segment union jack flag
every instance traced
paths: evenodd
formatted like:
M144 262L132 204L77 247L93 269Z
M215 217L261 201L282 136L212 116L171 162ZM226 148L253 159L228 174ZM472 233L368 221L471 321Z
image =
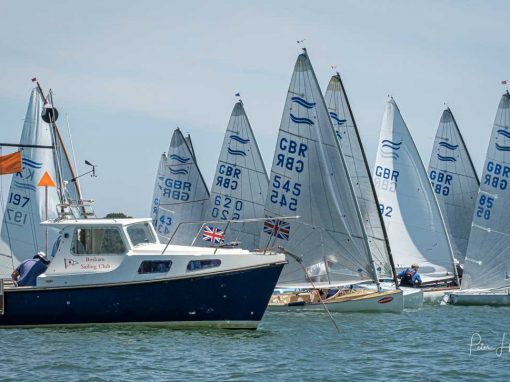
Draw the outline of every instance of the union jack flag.
M275 236L280 239L289 240L290 228L290 223L281 220L275 219L269 219L264 221L264 232L270 235Z
M203 238L201 238L205 241L209 241L212 244L222 243L224 240L224 231L218 228L206 226L204 227Z

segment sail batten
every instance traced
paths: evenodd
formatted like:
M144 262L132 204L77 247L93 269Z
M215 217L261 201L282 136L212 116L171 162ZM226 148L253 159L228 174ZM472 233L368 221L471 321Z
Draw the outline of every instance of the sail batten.
M194 153L188 144L186 139L178 127L173 134L167 154L161 156L156 177L151 206L151 214L155 228L161 241L166 243L173 235L172 244L190 245L200 228L200 224L178 224L188 222L201 222L205 204L209 198L209 192L198 166Z
M413 263L417 263L420 267L420 273L433 277L456 276L456 271L453 264L453 255L441 214L425 169L409 131L394 100L392 98L387 104L383 118L378 149L374 171L374 181L380 205L380 209L386 228L391 247L392 254L397 271L408 267Z
M268 186L268 179L263 160L258 147L257 142L242 102L238 101L234 106L228 123L218 161L211 189L211 197L205 209L204 220L238 220L258 218L264 218L264 208ZM258 248L263 222L257 223L238 223L230 224L224 235L223 243L237 242L242 248L249 249ZM224 229L227 225L221 224L216 224L217 228ZM207 242L203 245L215 244Z
M373 258L380 273L392 277L392 270L389 247L383 222L379 212L379 205L360 136L340 75L338 73L331 77L325 96L326 103L338 141L340 145L363 220Z
M54 150L35 147L24 147L22 151L22 172L12 176L10 188L5 203L5 207L0 234L0 240L4 243L0 248L7 248L9 253L1 253L0 255L3 260L0 271L2 277L8 277L12 271L12 265L16 266L23 261L32 257L39 251L46 251L46 246L50 256L57 232L53 229L48 230L48 243L46 243L45 230L40 224L46 218L45 191L43 187L36 187L39 181L46 171L52 179L57 179ZM20 140L20 144L36 146L54 146L53 136L50 125L43 121L41 116L44 108L44 100L37 89L33 89L31 94ZM55 219L57 215L57 205L60 201L57 188L51 187L48 190L48 208L47 213L48 219Z
M271 242L273 246L282 246L300 258L309 275L304 274L301 265L290 258L279 280L279 286L306 282L307 278L315 281L336 282L349 280L376 279L366 236L346 167L335 134L327 108L308 56L305 52L299 56L295 66L282 117L272 166L265 212L267 218L261 240L261 247ZM298 215L300 220L285 221L279 217Z
M505 288L510 286L510 229L508 212L510 208L510 194L508 190L510 171L510 95L506 92L501 98L496 115L487 152L480 186L476 200L464 267L464 272L461 289Z
M428 169L429 178L444 219L445 224L450 237L454 255L457 260L464 262L471 228L471 223L479 186L479 180L459 129L451 110L448 108L443 111L437 131Z

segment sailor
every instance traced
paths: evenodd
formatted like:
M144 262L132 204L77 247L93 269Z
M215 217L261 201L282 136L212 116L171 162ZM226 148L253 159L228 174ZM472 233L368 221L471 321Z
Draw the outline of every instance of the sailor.
M397 277L401 280L399 286L417 287L421 286L422 282L422 280L418 272L419 266L416 264L412 264L411 268L408 268L399 273Z
M38 252L33 258L24 261L12 272L11 276L13 281L15 285L20 286L35 286L37 277L46 271L48 267L49 262L47 256L44 252Z

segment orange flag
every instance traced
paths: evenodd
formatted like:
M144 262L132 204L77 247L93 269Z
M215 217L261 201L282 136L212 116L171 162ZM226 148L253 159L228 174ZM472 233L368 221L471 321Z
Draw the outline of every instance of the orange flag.
M17 173L22 171L22 159L21 152L19 151L14 153L5 155L0 155L0 175Z

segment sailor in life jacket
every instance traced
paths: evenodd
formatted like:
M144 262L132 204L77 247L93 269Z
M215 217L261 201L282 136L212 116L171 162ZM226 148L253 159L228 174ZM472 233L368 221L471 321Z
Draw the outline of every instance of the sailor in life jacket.
M419 266L416 264L412 264L411 268L406 268L408 269L404 270L397 275L397 277L401 280L399 285L401 286L416 287L420 287L422 283L422 280L418 272Z

